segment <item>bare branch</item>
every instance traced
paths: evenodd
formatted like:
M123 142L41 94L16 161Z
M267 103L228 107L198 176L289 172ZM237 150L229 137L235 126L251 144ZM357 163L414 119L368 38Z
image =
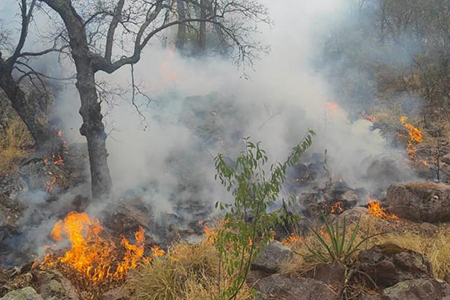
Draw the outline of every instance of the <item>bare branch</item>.
M32 0L32 1L28 10L27 9L27 0L21 0L21 8L22 24L21 33L18 44L13 54L7 61L10 66L13 66L20 54L22 50L25 43L28 32L29 25L32 15L32 13L36 3L36 0Z
M109 62L111 62L112 52L113 45L115 32L118 25L120 21L121 16L125 2L125 0L119 0L119 1L116 8L114 12L114 15L111 22L108 30L106 42L106 46L105 59Z

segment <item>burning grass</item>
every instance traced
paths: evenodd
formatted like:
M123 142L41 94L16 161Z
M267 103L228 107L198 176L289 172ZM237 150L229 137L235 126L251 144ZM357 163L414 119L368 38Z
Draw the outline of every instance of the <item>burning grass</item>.
M70 249L63 251L54 250L50 246L41 266L45 268L55 268L60 270L65 274L75 273L80 279L79 286L96 286L106 282L119 281L125 278L129 271L137 267L138 262L143 258L145 241L144 235L144 231L141 227L135 234L135 241L133 244L124 237L121 238L120 244L114 241L103 229L98 220L91 218L85 213L70 212L64 219L56 223L51 233L51 237L55 242L59 243L67 241L70 243Z
M18 165L18 161L28 156L29 152L26 148L26 146L31 144L32 139L25 124L21 121L19 117L17 117L8 122L8 127L4 131L0 133L0 176L8 174L15 171Z
M406 151L410 160L412 161L416 161L416 157L415 155L417 150L416 145L423 142L424 141L422 131L418 128L409 123L407 123L407 117L404 116L400 117L400 122L403 126L407 133L407 136L401 135L402 134L399 135L407 138L407 144Z
M147 262L140 265L129 277L126 281L123 289L129 296L131 300L186 300L209 299L218 294L219 274L219 259L218 254L209 236L207 236L204 240L197 244L188 244L185 242L181 242L171 247L165 256L155 258L152 262ZM248 300L253 299L247 286L246 285L236 298L239 300Z
M387 213L383 208L380 201L374 200L373 200L369 198L368 200L368 204L369 214L374 217L377 218L390 219L394 220L398 219L398 217L394 215Z

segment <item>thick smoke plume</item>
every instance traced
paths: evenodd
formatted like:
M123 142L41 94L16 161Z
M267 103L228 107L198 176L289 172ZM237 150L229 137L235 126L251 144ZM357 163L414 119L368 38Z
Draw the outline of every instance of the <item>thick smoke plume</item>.
M281 161L289 155L291 149L301 140L309 128L316 132L312 147L305 156L305 161L314 159L314 154L322 155L327 150L329 169L336 178L342 178L354 187L364 187L370 191L379 187L379 183L363 179L368 165L373 158L394 155L385 141L368 120L351 120L340 104L346 101L333 93L335 87L331 86L319 70L332 68L333 65L319 66L315 63L321 52L320 37L330 29L332 21L339 20L345 13L350 1L323 0L311 2L294 0L265 1L275 26L260 27L262 43L271 46L271 52L255 62L255 70L243 70L220 58L214 57L203 59L185 58L170 46L163 48L157 39L146 49L139 64L134 66L134 76L145 96L137 95L133 102L131 94L131 71L127 67L112 75L102 75L97 79L107 82L110 88L121 88L121 95L109 103L104 103L105 119L109 134L108 142L109 162L114 184L116 198L139 196L151 205L156 217L162 213L174 215L176 220L201 218L213 212L210 208L215 201L229 197L214 178L214 156L219 152L225 153L232 160L242 148L242 138L249 137L254 141L260 141L271 159ZM67 85L59 91L56 102L63 129L70 144L84 141L77 131L81 124L78 95L73 86ZM196 204L205 206L204 211L198 211ZM90 210L97 211L104 208L97 205ZM405 179L412 176L405 173Z

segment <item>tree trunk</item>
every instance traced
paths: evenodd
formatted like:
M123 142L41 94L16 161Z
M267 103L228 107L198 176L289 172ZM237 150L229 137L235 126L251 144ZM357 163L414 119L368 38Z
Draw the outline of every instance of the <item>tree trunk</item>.
M80 94L81 104L80 113L83 119L83 123L80 129L80 133L86 137L88 146L92 189L92 198L98 200L108 197L110 193L112 185L107 159L108 155L106 147L106 136L104 125L102 121L103 117L101 113L101 106L99 102L95 84L95 74L93 70L91 62L85 57L79 57L73 54L74 59L77 71L77 81L76 86Z
M222 56L226 56L227 54L228 46L222 31L219 25L215 23L214 25L213 23L213 27L216 34L217 39L219 46L219 52ZM213 2L210 2L209 5L209 9L213 15L214 13L215 15L214 11ZM217 18L215 16L214 21L214 22L218 22Z
M75 63L77 74L77 79L76 86L80 96L81 104L80 113L83 119L83 123L80 129L80 133L87 138L90 165L92 192L92 197L97 201L109 197L112 186L112 182L108 165L107 160L108 155L106 147L106 136L104 125L102 122L101 106L98 97L95 82L95 72L93 62L94 58L94 54L90 52L83 19L78 15L72 7L70 1L60 1L40 0L45 2L60 15L68 32L70 46L72 57Z
M40 108L39 103L28 98L12 76L12 71L8 63L0 57L0 87L3 89L15 110L27 127L34 140L35 140L36 152L48 154L51 152L60 152L61 143L57 136L57 130L55 127L48 123L46 114Z
M199 39L199 50L200 54L204 54L206 51L206 22L200 22ZM206 19L206 9L207 1L205 0L201 0L200 3L200 17L202 20Z
M178 29L176 41L176 45L177 49L183 50L186 40L186 25L185 23L181 23L178 25ZM178 20L180 21L185 20L186 16L186 11L184 0L177 0L177 4Z

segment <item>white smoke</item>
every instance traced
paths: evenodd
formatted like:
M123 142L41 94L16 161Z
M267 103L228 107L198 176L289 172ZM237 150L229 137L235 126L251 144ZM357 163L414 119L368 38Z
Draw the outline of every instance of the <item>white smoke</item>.
M135 67L135 80L140 83L141 91L151 98L151 103L144 96L136 96L136 103L144 116L139 115L131 103L130 76L130 67L124 67L112 75L99 74L97 79L107 81L111 87L118 86L129 92L115 98L115 102L104 106L105 118L110 136L108 140L109 162L116 194L120 196L127 192L136 191L153 204L157 211L173 212L171 200L191 200L194 196L210 203L227 196L214 179L215 172L213 158L218 153L233 147L239 149L243 145L208 146L192 128L187 128L186 123L180 122L186 113L186 97L216 93L228 101L220 104L237 110L219 119L229 131L220 133L229 137L237 127L242 138L250 136L253 141L260 141L272 159L282 161L310 128L317 133L309 153L328 151L330 170L354 186L363 185L361 163L369 157L390 154L384 140L368 121L351 122L343 109L335 104L346 100L336 98L331 87L313 64L321 52L321 36L332 28L333 21L341 19L346 15L351 0L332 0L308 1L290 0L274 1L264 0L275 25L271 27L262 24L257 38L272 49L269 55L261 54L261 60L255 62L255 71L246 70L251 80L244 79L242 70L219 58L191 59L183 57L171 47L164 48L156 38L145 50L141 60ZM79 135L78 129L82 121L78 113L79 99L73 86L68 86L58 94L58 114L64 124L65 133L71 142L83 142L84 138ZM178 189L186 182L196 182L201 190Z

